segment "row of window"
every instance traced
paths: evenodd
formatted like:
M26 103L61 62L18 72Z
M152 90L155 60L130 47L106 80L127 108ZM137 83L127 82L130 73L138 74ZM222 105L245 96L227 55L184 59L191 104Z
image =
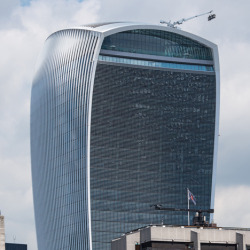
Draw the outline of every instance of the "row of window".
M173 63L167 62L159 62L143 60L126 58L116 57L109 56L99 55L99 61L103 61L117 63L127 64L134 65L151 67L164 68L174 69L187 70L202 71L206 71L213 72L214 70L213 66L202 65L188 64Z

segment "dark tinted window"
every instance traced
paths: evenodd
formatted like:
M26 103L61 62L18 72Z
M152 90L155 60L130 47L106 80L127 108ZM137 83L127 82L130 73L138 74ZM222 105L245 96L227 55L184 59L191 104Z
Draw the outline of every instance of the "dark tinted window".
M182 58L198 59L203 60L212 60L212 53L211 49L191 39L178 34L173 33L164 31L154 30L132 30L118 33L109 36L105 38L101 49L143 54L155 55L162 56Z
M27 250L27 245L25 244L20 244L10 243L6 243L5 246L5 250Z
M237 250L237 245L235 244L201 244L201 250Z
M177 250L194 250L194 248L193 243L189 242L147 242L142 244L141 247L142 250Z
M166 212L154 210L150 205L159 204L180 208L187 208L187 197L186 188L189 187L195 195L197 200L197 206L202 209L210 209L214 138L215 114L215 75L166 71L102 64L98 63L93 95L91 130L91 155L90 159L92 226L95 249L106 249L105 244L110 244L111 240L118 237L123 233L152 223L157 224L163 222L167 224L187 224L187 212ZM206 214L208 221L210 215Z

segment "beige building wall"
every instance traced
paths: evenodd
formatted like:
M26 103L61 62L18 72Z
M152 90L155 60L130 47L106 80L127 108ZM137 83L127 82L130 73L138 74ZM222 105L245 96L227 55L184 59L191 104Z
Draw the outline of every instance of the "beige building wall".
M5 233L4 220L4 216L1 216L0 214L0 250L5 250Z
M180 226L153 225L146 227L142 228L123 235L119 238L112 241L111 246L111 250L135 250L137 244L141 244L147 242L153 241L154 242L193 242L195 250L200 250L203 243L218 244L233 244L237 245L237 250L245 250L250 249L250 229L238 228L201 227L189 226L190 227Z

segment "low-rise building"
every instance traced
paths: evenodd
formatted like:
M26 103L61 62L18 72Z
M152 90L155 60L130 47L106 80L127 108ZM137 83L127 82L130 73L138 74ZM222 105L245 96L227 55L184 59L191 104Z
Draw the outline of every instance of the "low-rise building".
M123 235L119 238L112 241L112 250L166 250L164 249L173 250L180 250L184 249L197 250L250 250L250 229L236 228L207 227L181 226L156 225L152 225L132 231Z
M0 250L27 250L27 244L22 244L10 243L6 243L5 240L5 229L4 216L1 215L1 210L0 212Z

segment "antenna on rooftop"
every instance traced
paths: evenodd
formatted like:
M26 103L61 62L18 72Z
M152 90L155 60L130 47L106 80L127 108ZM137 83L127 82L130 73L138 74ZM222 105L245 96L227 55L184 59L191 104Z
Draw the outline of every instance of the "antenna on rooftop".
M177 25L181 25L182 23L198 17L205 15L210 14L208 17L208 21L210 21L215 18L216 18L216 15L211 13L214 11L212 9L211 11L197 15L187 18L183 18L177 21L173 22L171 22L171 19L169 22L162 20L160 20L160 23L163 24L167 24L168 27L177 28L178 28Z
M197 209L183 208L163 207L162 205L158 204L155 204L150 206L150 207L154 207L156 211L157 210L174 211L183 211L196 212L196 214L194 218L193 219L193 225L196 226L209 226L209 224L206 220L206 217L204 216L203 215L204 212L209 213L214 213L214 209Z

